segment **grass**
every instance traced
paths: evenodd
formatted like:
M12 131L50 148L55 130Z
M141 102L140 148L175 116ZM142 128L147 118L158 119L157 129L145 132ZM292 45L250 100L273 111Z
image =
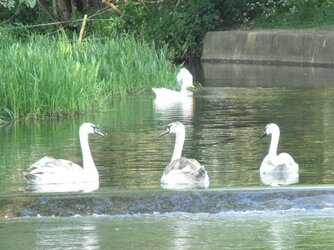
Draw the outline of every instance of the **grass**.
M45 36L32 36L26 41L16 41L7 37L0 37L0 62L1 66L0 71L0 120L9 120L21 118L36 118L76 114L82 112L97 110L102 104L107 102L112 95L121 95L138 93L157 85L162 86L175 87L176 67L166 59L164 49L157 52L153 43L147 43L143 41L137 41L129 36L104 40L98 40L90 39L80 44L76 39L70 40L61 34L58 38L51 39Z

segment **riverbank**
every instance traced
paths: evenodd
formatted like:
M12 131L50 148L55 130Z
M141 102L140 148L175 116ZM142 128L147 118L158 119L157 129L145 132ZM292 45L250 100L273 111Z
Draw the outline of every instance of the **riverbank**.
M165 87L174 88L178 86L175 80L177 68L166 56L166 48L157 49L154 44L143 41L137 41L133 36L125 36L107 40L93 39L86 39L83 43L75 39L73 40L61 34L57 37L52 39L46 36L33 35L25 40L18 40L14 37L0 37L0 61L2 66L0 70L0 122L23 118L28 119L38 119L46 117L60 118L98 110L108 102L112 96L140 93L153 87Z
M222 62L235 63L264 64L297 66L328 67L334 67L334 62L333 58L334 52L334 32L329 30L304 29L306 30L269 30L247 31L224 31L208 32L205 37L203 43L203 50L201 58L202 62Z

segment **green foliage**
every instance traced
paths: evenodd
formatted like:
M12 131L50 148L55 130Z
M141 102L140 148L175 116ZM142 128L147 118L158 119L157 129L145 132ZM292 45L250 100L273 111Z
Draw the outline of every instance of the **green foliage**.
M0 6L2 6L8 9L14 9L16 5L17 5L15 0L0 0ZM36 0L21 0L19 1L20 5L22 3L26 5L27 7L32 8L36 5Z
M36 6L33 8L28 7L24 4L18 4L15 8L10 10L4 8L0 8L0 23L3 25L0 25L0 31L4 36L9 34L14 35L18 38L26 38L33 34L43 34L51 32L55 33L57 26L42 26L44 25L39 26L40 24L49 23L50 20L43 11L42 11ZM1 32L5 30L7 32Z
M176 68L166 59L166 48L161 48L158 52L153 42L149 43L137 40L132 36L124 36L119 39L110 39L106 41L96 41L93 45L89 43L89 47L87 47L87 53L90 54L94 52L96 58L100 58L99 81L108 82L106 87L108 92L115 94L119 94L123 95L127 93L136 93L148 88L156 86L162 86L175 87Z
M165 51L161 50L157 55L154 44L138 43L131 37L116 38L104 41L96 41L92 39L80 44L75 38L72 42L63 36L51 40L44 36L34 36L25 42L8 39L0 39L0 62L1 66L0 71L0 120L24 117L60 116L98 109L111 95L131 93L136 93L157 85L172 86L176 85L175 81L176 69L165 57Z
M224 2L224 6L221 10L223 16L226 21L227 26L232 26L239 25L252 28L256 27L267 28L276 28L299 27L308 27L317 25L330 24L334 22L334 2L330 0L252 0L248 1L236 0L228 0Z
M101 32L101 26L106 34L132 34L137 38L142 38L148 41L154 41L159 48L167 46L168 50L168 57L174 59L182 59L199 55L201 51L201 44L204 36L207 31L217 29L219 22L219 13L216 9L213 1L166 1L143 4L137 1L129 1L128 3L121 6L121 15L116 14L112 15L108 21L93 23L92 29L94 33Z
M2 6L9 9L13 9L15 5L15 0L0 0L0 6Z
M86 35L103 38L116 37L126 34L133 35L137 40L153 41L156 47L167 49L168 59L181 60L200 56L203 38L207 31L216 30L223 30L239 28L273 28L306 27L334 23L334 2L330 0L215 0L200 1L172 0L160 1L116 0L112 2L119 8L120 14L113 11L103 11L91 8L84 11L92 16L89 20ZM20 37L28 36L32 33L52 33L59 28L55 26L46 26L27 28L27 25L50 22L48 16L38 8L27 8L26 4L33 6L36 0L25 0L20 6L16 5L12 10L0 7L0 20L10 19L10 27ZM0 5L13 6L12 0L0 0ZM82 17L84 13L72 13L72 20ZM67 30L68 34L79 31Z

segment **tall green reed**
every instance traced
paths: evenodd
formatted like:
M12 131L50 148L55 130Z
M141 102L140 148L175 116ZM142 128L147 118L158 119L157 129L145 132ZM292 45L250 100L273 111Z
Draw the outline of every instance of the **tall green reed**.
M161 86L176 87L175 81L176 67L166 59L164 50L156 51L154 44L136 40L131 37L125 37L102 40L89 39L82 43L78 43L76 39L70 40L62 35L53 39L42 36L34 36L25 41L16 41L0 44L0 51L0 107L0 119L14 119L24 117L39 117L67 115L86 111L97 110L103 103L107 102L111 95L123 95L129 93L137 93L155 86Z
M111 93L116 94L136 93L148 88L156 86L167 86L172 88L176 87L175 82L176 69L166 58L167 49L164 48L157 52L154 43L147 43L143 41L137 41L131 36L123 36L122 38L96 42L88 48L91 51L96 51L101 61L99 76L102 81L106 81L108 84L107 88Z

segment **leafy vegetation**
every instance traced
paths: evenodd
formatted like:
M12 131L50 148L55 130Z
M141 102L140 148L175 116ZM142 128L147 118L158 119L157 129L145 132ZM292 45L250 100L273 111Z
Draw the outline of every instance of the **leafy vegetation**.
M226 0L221 7L221 12L225 18L225 25L229 27L246 28L303 28L334 24L334 2L329 0L252 0L248 1L238 0Z
M334 21L334 2L329 0L223 0L193 1L179 0L157 1L119 0L110 1L106 0L98 0L87 5L81 0L75 1L78 5L68 4L69 8L60 8L67 2L75 2L68 0L56 0L57 4L53 7L50 2L39 0L40 5L44 3L43 7L28 8L27 6L34 6L35 0L26 0L21 4L17 4L13 8L14 0L0 0L2 4L12 9L0 9L0 20L7 19L6 26L10 26L20 38L35 33L52 34L61 27L67 29L68 34L73 33L78 33L83 14L89 13L89 20L86 35L102 38L106 38L129 34L140 40L154 41L156 48L167 48L167 57L174 60L188 60L199 57L201 52L201 44L206 31L236 29L312 27L319 25L331 25ZM62 21L53 26L39 26L31 28L22 28L34 24Z
M161 49L158 54L153 43L137 42L133 37L129 36L107 40L99 40L87 39L85 43L78 43L76 39L70 41L65 35L51 40L43 36L32 36L25 42L6 39L0 39L0 62L1 66L0 71L0 119L14 119L22 117L35 118L46 116L61 116L95 109L108 100L112 94L136 93L155 86L160 85L175 87L176 67L165 58L165 50Z
M60 4L70 0L57 0L58 6L45 5L41 7L34 6L36 0L26 0L18 2L13 0L0 0L0 17L2 24L0 28L0 62L2 66L0 70L0 119L12 119L24 117L58 116L97 108L113 94L137 93L157 85L174 87L176 67L167 60L189 60L200 56L203 37L207 31L214 30L266 28L280 28L311 27L321 25L332 25L334 21L334 2L327 0L227 0L192 1L180 0L158 1L116 0L111 2L106 0L96 1L95 6L87 5L72 6L66 14L64 9L60 8ZM84 13L90 13L84 41L80 43L75 38L79 32L82 17ZM58 21L54 26L41 25L33 26L51 21ZM39 0L39 5L49 3ZM59 36L59 29L63 35ZM74 37L71 41L68 37Z
M168 46L168 57L172 59L183 59L199 57L201 50L201 46L203 38L206 32L217 28L219 23L219 13L212 1L161 1L161 3L141 4L134 1L130 1L120 7L120 14L116 13L110 16L108 12L110 19L94 22L92 23L91 32L97 35L96 32L103 31L98 36L104 36L107 34L112 34L129 33L138 38L142 38L149 41L154 41L159 47Z
M21 29L21 27L33 24L51 22L45 18L50 17L55 22L62 21L61 26L69 28L69 32L78 33L83 15L83 13L90 13L86 35L94 35L94 37L106 38L129 34L140 40L153 41L158 49L166 47L168 58L175 60L184 60L200 56L201 48L201 43L206 32L212 30L219 28L220 22L219 12L213 0L207 1L185 1L180 0L158 1L144 1L130 0L128 1L112 1L117 7L117 11L102 9L102 1L97 9L92 7L87 9L80 8L74 9L72 6L72 12L66 14L58 10L58 16L52 15L51 6L47 12L41 10L36 7L32 10L28 9L24 6L21 6L19 11L6 16L8 18L12 17L10 24L18 35L27 35L27 30L31 33L51 33L59 28L59 25L49 26L47 31L45 26L37 26L33 28ZM60 1L69 1L67 0L57 0Z

